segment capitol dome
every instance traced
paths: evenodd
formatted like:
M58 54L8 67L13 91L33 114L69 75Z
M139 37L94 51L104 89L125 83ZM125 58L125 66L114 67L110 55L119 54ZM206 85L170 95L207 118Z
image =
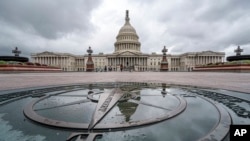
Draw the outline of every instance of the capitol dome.
M115 53L120 53L126 51L135 52L140 53L140 45L141 45L139 41L139 37L136 32L136 31L132 25L130 24L129 20L130 20L129 16L129 12L130 11L126 10L125 24L124 25L119 31L119 32L116 38L117 40L114 45L115 45Z

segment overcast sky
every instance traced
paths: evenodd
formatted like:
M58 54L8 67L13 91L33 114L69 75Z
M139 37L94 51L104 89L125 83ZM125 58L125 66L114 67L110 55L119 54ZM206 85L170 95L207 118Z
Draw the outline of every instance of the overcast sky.
M250 0L135 0L39 0L0 0L0 55L12 55L11 51L16 45L22 52L21 56L25 56L29 57L31 53L37 53L47 51L69 53L79 55L86 54L87 46L91 46L94 52L113 53L117 34L125 22L125 10L129 9L130 18L130 22L137 32L141 46L141 51L145 53L150 53L155 52L160 53L164 45L168 48L170 54L179 54L187 52L205 51L209 50L214 51L225 52L227 56L235 54L233 51L239 44L244 50L243 54L250 54Z

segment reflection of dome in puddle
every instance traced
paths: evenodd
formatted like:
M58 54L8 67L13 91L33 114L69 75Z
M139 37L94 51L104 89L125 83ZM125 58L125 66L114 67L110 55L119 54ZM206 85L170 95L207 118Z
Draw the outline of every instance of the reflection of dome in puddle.
M118 106L121 113L125 116L125 120L126 122L130 121L130 117L134 114L138 106L138 104L130 102L126 102L128 101L124 102L120 102L116 105ZM140 100L139 96L136 100L140 101L138 100Z
M140 90L140 88L136 86L124 86L120 88L121 90L126 91L123 97L124 100L122 100L116 105L118 106L120 111L125 117L125 121L128 122L130 121L130 117L134 114L138 106L138 104L137 103L129 102L128 100L132 98L135 100L140 101L141 97L140 99L140 94L139 92L133 93L127 91L131 91Z

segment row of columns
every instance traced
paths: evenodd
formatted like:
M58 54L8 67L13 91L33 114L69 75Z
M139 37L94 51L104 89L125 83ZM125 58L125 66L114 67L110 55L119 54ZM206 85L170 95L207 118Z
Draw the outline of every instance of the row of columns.
M37 62L41 64L54 65L67 65L68 63L68 61L69 57L35 57L34 60L34 62Z
M193 62L191 63L194 64L198 65L201 64L205 64L212 63L223 62L223 57L219 56L197 56L197 59L194 58L196 57L192 57Z
M145 57L116 57L112 58L108 58L108 66L114 66L123 64L121 65L126 66L128 66L126 65L130 66L137 65L147 66L147 58ZM128 61L128 64L127 63Z
M180 66L180 58L171 58L171 66Z
M76 59L76 65L79 66L84 66L84 59L83 58L81 59Z
M179 69L184 71L189 68L192 68L197 65L202 65L206 64L211 63L223 62L223 57L221 56L187 56L189 57L185 57L186 61L182 60L181 62L180 58L171 58L171 70L176 71L180 70L178 69L179 67L181 68Z
M131 44L118 44L116 47L116 51L123 50L135 50L139 51L140 50L137 44L133 44L129 43Z

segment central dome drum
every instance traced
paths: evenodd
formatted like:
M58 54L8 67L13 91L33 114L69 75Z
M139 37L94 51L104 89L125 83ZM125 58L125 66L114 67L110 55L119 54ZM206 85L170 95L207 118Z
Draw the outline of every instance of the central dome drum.
M116 38L117 40L114 45L115 47L115 53L120 53L126 51L141 53L140 48L141 43L139 41L139 36L137 34L135 29L131 25L129 21L130 20L129 16L129 12L130 11L126 10L125 24L124 25L119 31L119 32Z

